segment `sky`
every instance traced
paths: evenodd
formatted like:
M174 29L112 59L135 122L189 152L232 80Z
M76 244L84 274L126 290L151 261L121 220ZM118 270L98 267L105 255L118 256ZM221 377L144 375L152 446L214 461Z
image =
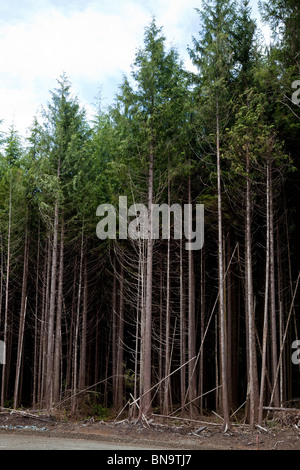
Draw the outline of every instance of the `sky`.
M104 109L112 103L125 74L129 77L137 49L143 45L144 30L154 15L158 26L162 26L167 42L167 46L175 46L186 68L192 70L192 65L187 53L187 46L192 44L192 36L198 37L199 25L198 16L194 8L201 8L201 0L0 0L0 118L3 122L0 129L6 131L12 126L24 137L28 134L28 129L42 106L46 106L50 99L50 91L56 87L58 78L65 72L72 85L72 94L77 97L91 120L95 112L99 95ZM252 12L265 36L270 33L261 25L256 0L251 0Z

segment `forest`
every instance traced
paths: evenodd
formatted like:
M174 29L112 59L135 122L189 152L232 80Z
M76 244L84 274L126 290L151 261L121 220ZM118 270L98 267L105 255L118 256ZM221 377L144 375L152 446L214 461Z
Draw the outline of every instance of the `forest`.
M0 172L0 339L5 345L5 361L0 366L1 408L66 409L75 416L81 409L83 397L101 412L116 416L123 412L140 419L153 413L193 418L215 411L221 416L226 430L240 412L251 427L263 423L268 407L300 406L300 361L291 359L299 340L299 259L300 83L300 6L298 0L272 0L259 4L263 21L271 27L273 38L267 47L252 15L248 0L206 0L195 11L200 28L192 33L188 51L196 72L187 72L175 47L168 47L163 27L153 17L144 30L144 41L132 59L132 75L123 77L112 105L103 110L100 99L94 121L89 121L77 95L73 97L71 79L64 72L57 80L57 88L49 92L49 103L32 120L29 136L25 141L13 126L1 135ZM200 250L186 250L186 239L172 236L175 222L170 212L170 236L163 236L163 220L159 237L134 237L122 237L118 209L121 195L131 204L193 206L204 205L204 244ZM116 208L117 227L115 239L97 236L96 228L101 220L96 208L106 203ZM151 228L152 210L147 211L148 223Z

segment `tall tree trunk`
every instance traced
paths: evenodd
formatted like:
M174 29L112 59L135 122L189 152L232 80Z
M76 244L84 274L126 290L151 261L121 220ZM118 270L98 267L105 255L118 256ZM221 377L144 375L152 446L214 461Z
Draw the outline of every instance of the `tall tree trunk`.
M53 364L54 354L54 337L55 317L55 313L57 278L57 265L58 243L58 229L59 207L58 201L56 201L55 206L53 235L52 258L51 277L50 300L49 310L48 327L47 359L46 372L46 381L45 400L46 406L49 410L51 408L53 400L53 370L54 362Z
M56 324L55 339L54 362L54 368L53 391L53 398L54 402L58 402L60 395L60 369L61 357L62 339L61 326L62 318L63 296L63 284L64 262L64 220L62 216L61 228L60 251L59 271L58 276L58 286L57 301Z
M12 209L12 176L10 172L9 211L8 229L7 246L7 255L6 278L5 305L4 318L4 343L6 347L6 357L8 352L7 344L8 334L8 315L9 293L10 266L11 256L10 252L11 250L11 231ZM6 391L7 375L6 373L8 364L6 360L6 363L2 365L2 373L1 396L1 406L4 407L4 402L6 398Z
M181 367L186 361L186 329L185 306L185 288L184 277L183 264L183 260L182 237L180 240L180 361ZM186 391L186 366L182 366L180 370L181 396L181 413L183 417L185 409Z
M285 399L285 381L284 376L285 378L284 355L285 349L282 343L284 328L283 308L282 275L281 250L279 229L279 225L277 222L277 229L276 227L277 237L277 275L278 295L279 317L279 335L280 341L279 343L280 351L283 347L283 354L280 360L280 379L279 384L280 406L283 406Z
M276 310L276 298L275 275L275 258L274 235L274 222L273 199L272 176L272 166L270 161L268 158L269 176L269 194L270 200L269 204L270 212L270 276L270 290L271 324L271 358L272 380L273 387L275 381L278 358L277 345L277 333ZM277 407L279 406L279 390L278 383L276 383L274 393L274 406Z
M257 360L256 353L255 326L254 297L253 296L253 280L252 257L252 240L251 227L252 211L250 169L250 159L249 150L247 147L246 156L246 203L245 238L245 261L246 283L246 309L248 328L248 345L249 363L248 378L249 396L250 400L249 404L250 410L250 427L254 429L254 425L258 418L258 401L259 397L258 390Z
M39 297L39 286L40 264L40 224L39 222L38 235L37 247L36 270L35 293L35 300L34 323L34 353L33 376L33 387L32 398L33 410L36 406L37 395L38 379L38 359L40 355L41 357L41 352L38 347L38 319L39 303L38 305Z
M51 278L50 301L49 309L48 330L47 360L46 381L45 400L47 409L51 408L53 400L53 380L54 376L53 372L54 364L54 343L55 313L57 278L57 262L58 248L59 216L59 202L57 198L55 202L54 215L53 238L52 257ZM58 159L57 177L60 178L60 159Z
M197 396L196 373L196 335L195 312L195 287L194 264L193 250L188 250L188 277L189 281L188 290L188 348L189 370L188 396L189 400L189 412L190 418L194 418L196 416L197 404L195 400ZM187 239L191 240L192 214L191 180L191 176L189 174L188 181L189 227L190 232Z
M201 251L200 268L200 326L201 330L200 335L200 344L202 345L199 360L199 389L200 399L199 406L200 414L203 415L203 404L204 382L204 344L203 344L205 325L205 252L203 247Z
M113 404L115 408L117 405L117 392L118 388L117 385L118 381L117 372L117 276L116 259L116 255L114 252L113 265L113 281L112 304L112 377L113 391L112 389L113 395Z
M154 156L153 145L151 141L149 152L149 163L148 186L148 228L147 251L146 274L146 296L145 303L144 318L142 321L142 335L141 358L142 374L141 378L142 392L141 396L139 417L141 418L143 414L146 415L151 411L151 367L151 354L152 332L152 293L153 271L153 238L152 234L153 226L152 222L153 218L152 208L153 200L153 194L154 190L153 186L154 182Z
M166 307L165 322L166 326L165 331L165 372L164 388L163 412L166 416L169 414L170 404L170 379L169 377L171 364L170 351L170 324L171 320L170 309L170 238L168 238L167 243L167 268L166 291ZM168 204L170 208L170 189L169 174L168 176Z
M267 184L266 188L267 192L266 199L266 205L267 209L266 214L266 257L265 280L265 289L264 312L263 330L262 353L261 380L260 387L259 412L258 417L258 424L262 425L263 417L263 409L265 386L266 369L267 351L268 327L268 316L269 294L270 261L270 208L269 204L270 200L269 195L269 167L267 167Z
M49 288L50 283L51 255L51 246L50 235L48 234L46 241L46 254L44 262L43 282L42 301L41 311L40 334L40 347L39 345L40 352L39 356L38 387L38 402L41 407L45 405L43 402L44 398L46 364L47 346L47 330L48 308L48 301L50 286Z
M163 274L163 258L161 254L160 261L160 287L159 294L160 292L159 303L160 301L159 308L159 343L158 348L159 352L158 365L158 381L160 382L163 378L163 358L164 354L163 339L163 329L164 321L163 323L164 315L164 304L163 299L164 301ZM163 405L164 407L164 389L161 383L158 390L158 398L160 405L160 412L164 412Z
M87 375L86 369L87 363L86 365L87 347L87 320L88 298L88 287L87 264L87 258L86 254L84 258L83 287L83 303L82 320L81 337L80 358L79 381L79 389L84 390L86 383L86 373Z
M117 400L116 402L117 410L120 410L123 406L123 400L124 378L124 316L124 274L123 257L121 257L120 270L120 275L119 298L119 323L118 327L117 348Z
M224 428L228 429L230 426L229 408L228 395L228 385L227 362L227 338L225 308L224 281L224 269L223 246L222 208L222 196L221 173L220 139L219 112L218 101L217 103L216 117L217 147L217 163L218 209L218 269L219 291L219 296L220 336L221 377L222 383L222 387L221 391L222 395L222 404L224 424Z
M28 229L28 223L26 221L24 254L23 271L22 292L21 296L20 319L19 324L18 345L17 354L16 373L15 377L14 398L13 408L16 409L18 405L19 401L19 388L20 374L22 359L23 350L24 334L26 313L27 299L27 290L28 268L28 263L29 257L28 250L29 252Z
M80 254L79 275L78 288L77 305L75 326L75 330L73 344L73 365L72 388L72 392L71 409L72 413L75 413L77 402L78 375L78 343L80 320L81 301L82 291L82 282L83 260L83 255L84 249L83 245L84 233L84 225L82 226L81 245Z
M142 239L139 243L138 273L138 286L136 306L136 316L135 339L135 348L134 371L135 378L134 381L134 399L138 399L138 372L139 360L141 348L140 343L141 343L140 339L141 323L141 318L143 317L144 295L144 242ZM137 415L137 405L135 404L133 405L132 416L135 418ZM141 383L140 386L140 397L141 395ZM141 366L141 360L140 362L140 368ZM141 379L141 373L140 375L140 381Z
M1 229L0 227L0 324L1 326L2 314L2 301L3 291L4 269L4 252L3 241Z
M71 319L69 328L68 347L67 361L66 374L66 389L72 389L73 366L74 344L74 336L76 320L76 314L77 310L76 301L76 294L77 276L78 258L76 255L74 262L73 282L72 291Z
M230 229L229 231L227 241L227 262L228 266L227 279L227 287L226 291L227 293L226 300L227 322L227 370L228 391L228 395L229 409L232 405L232 392L233 388L232 371L232 359L233 355L232 344L232 331L233 327L232 316L232 306L233 302L232 289L232 275L231 252L231 242Z

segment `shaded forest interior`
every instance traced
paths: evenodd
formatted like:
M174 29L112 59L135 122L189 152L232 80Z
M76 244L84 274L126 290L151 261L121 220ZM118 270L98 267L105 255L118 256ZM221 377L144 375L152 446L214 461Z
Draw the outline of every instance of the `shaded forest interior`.
M153 19L145 29L144 42L133 60L132 77L124 77L112 106L103 111L100 103L94 122L89 123L66 75L61 76L46 108L33 121L28 139L24 143L15 128L2 137L0 169L0 338L6 344L6 364L0 365L1 407L27 406L39 409L68 406L74 414L78 411L83 391L100 411L109 408L117 414L130 402L130 415L141 417L155 411L163 415L178 414L192 418L213 410L222 415L225 427L229 427L234 411L241 409L250 425L263 422L265 406L286 406L300 399L300 366L292 361L293 348L299 337L299 148L300 115L295 82L300 88L300 7L295 0L273 0L261 5L262 16L274 33L271 46L265 48L258 32L247 1L214 0L205 2L195 13L199 18L199 32L194 32L189 52L195 67L195 73L185 71L175 48L168 49L162 28ZM204 246L198 250L186 250L186 239L166 238L127 238L120 235L118 215L119 196L127 196L128 204L141 203L149 207L153 204L205 204ZM100 219L96 214L98 205L108 203L117 209L116 240L98 238L95 230Z

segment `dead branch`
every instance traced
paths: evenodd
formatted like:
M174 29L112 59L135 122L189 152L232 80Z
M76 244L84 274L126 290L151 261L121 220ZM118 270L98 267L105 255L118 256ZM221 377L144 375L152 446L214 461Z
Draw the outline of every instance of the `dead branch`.
M300 409L294 408L275 407L268 406L264 406L263 408L264 410L273 411L291 412L295 412L300 413Z
M182 421L191 422L202 424L204 424L214 426L223 426L223 423L205 422L207 421L198 420L187 418L178 417L174 416L167 415L157 414L152 413L152 416L156 417L160 417L168 419L173 419ZM244 424L232 423L232 425L237 426L249 427L249 425L248 424Z
M50 422L53 423L53 421L51 419L43 418L34 414L29 413L25 411L18 410L7 408L1 407L1 410L5 410L0 413L6 413L19 415L30 418L34 418L34 419L46 422Z

